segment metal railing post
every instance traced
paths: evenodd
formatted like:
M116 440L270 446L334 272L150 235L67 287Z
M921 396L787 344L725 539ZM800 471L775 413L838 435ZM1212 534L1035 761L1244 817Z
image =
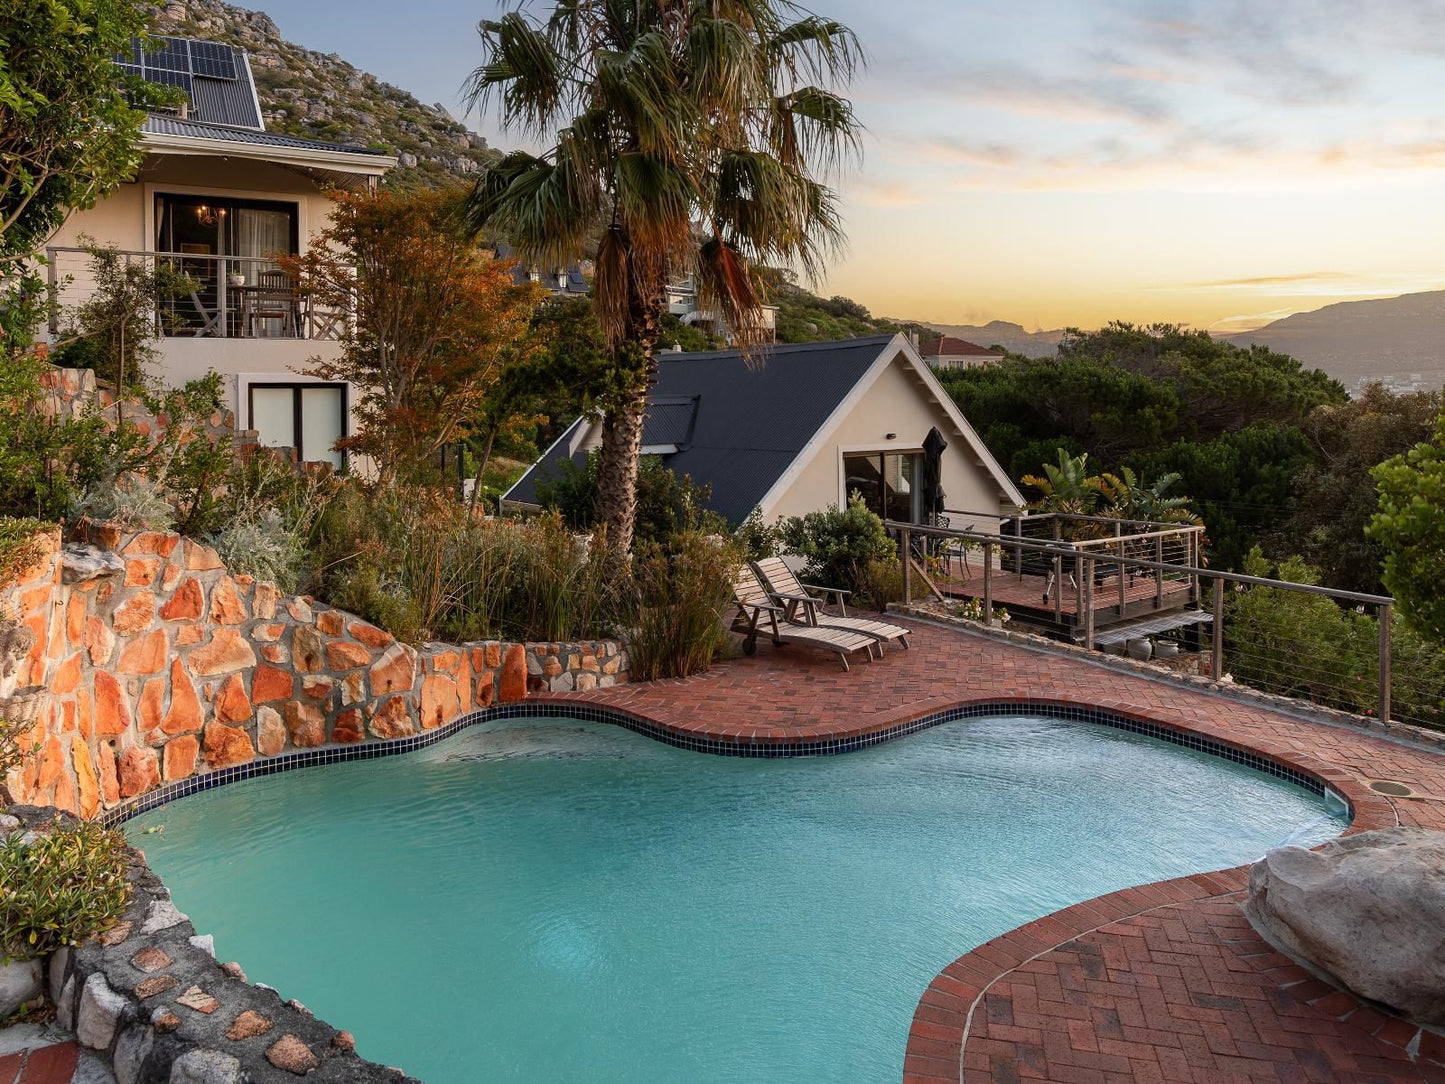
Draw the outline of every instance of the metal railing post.
M57 265L57 254L54 248L47 248L46 252L47 266L47 296L48 326L49 333L52 338L58 337L59 331L58 272Z
M1215 577L1213 584L1213 611L1211 676L1217 681L1223 676L1224 638L1224 582L1222 578Z
M993 556L991 543L984 542L983 591L984 613L984 623L986 627L991 627L993 623L992 612L992 566Z
M1075 598L1076 612L1073 624L1076 629L1082 623L1084 604L1084 589L1082 579L1079 578L1081 573L1082 561L1081 557L1076 555L1073 559L1073 563L1075 579ZM1071 544L1077 554L1079 550L1077 544Z
M1054 618L1057 623L1062 623L1062 557L1056 553L1053 558ZM1052 534L1055 545L1061 539L1060 520L1055 516L1052 520Z
M1127 605L1126 584L1126 568L1121 562L1117 567L1118 595L1118 614L1121 619L1125 617ZM1124 548L1122 540L1122 523L1115 522L1116 546L1116 555L1122 559L1124 555Z
M1023 572L1022 554L1023 550L1021 545L1014 545L1014 556L1015 572L1021 580ZM1023 516L1020 514L1014 517L1014 533L1016 538L1023 539Z
M227 291L229 262L223 259L218 262L217 285L217 329L218 337L229 337Z
M902 582L904 601L905 606L911 606L912 599L911 586L911 541L909 529L903 528L900 532L902 563Z
M1084 596L1084 645L1088 651L1094 651L1095 619L1093 601L1094 592L1093 588L1094 560L1092 556L1083 558Z
M1164 589L1163 591L1164 574L1163 569L1155 569L1156 588L1155 597L1155 609L1162 608ZM1155 560L1161 564L1163 563L1163 540L1161 536L1155 538Z
M1383 604L1377 607L1377 614L1379 626L1379 676L1378 683L1379 717L1382 722L1389 721L1391 710L1392 665L1391 660L1392 606Z

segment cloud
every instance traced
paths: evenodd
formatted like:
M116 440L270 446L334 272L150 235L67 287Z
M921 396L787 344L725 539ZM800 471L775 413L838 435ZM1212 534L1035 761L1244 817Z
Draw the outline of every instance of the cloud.
M867 206L884 207L898 207L916 205L927 201L925 194L903 182L874 181L863 179L858 182L857 187L860 193L859 202Z
M1220 288L1231 289L1257 287L1265 287L1346 280L1354 277L1341 272L1329 271L1316 271L1292 274L1252 277L1193 283L1178 287L1156 287L1165 289L1178 288L1183 289Z

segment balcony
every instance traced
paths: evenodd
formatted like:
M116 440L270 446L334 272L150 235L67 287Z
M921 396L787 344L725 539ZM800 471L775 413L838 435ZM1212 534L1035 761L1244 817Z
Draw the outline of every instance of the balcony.
M277 339L333 341L340 338L349 325L348 312L319 305L272 259L265 257L131 250L117 251L126 268L139 264L169 271L181 286L160 302L156 315L158 331L163 338ZM46 248L51 298L49 329L52 337L59 337L70 313L95 298L98 290L90 252L80 247L54 247Z

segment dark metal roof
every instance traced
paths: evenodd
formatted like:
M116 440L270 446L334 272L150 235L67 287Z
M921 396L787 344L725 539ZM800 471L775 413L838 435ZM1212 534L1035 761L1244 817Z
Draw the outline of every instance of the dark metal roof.
M663 458L671 469L713 489L709 505L736 525L746 518L876 360L892 337L886 335L845 341L772 346L764 350L751 367L737 351L660 354L657 379L649 397L649 417L643 437L645 445L678 445L680 450ZM506 493L506 500L535 505L538 478L555 479L579 421ZM688 419L690 430L682 440L675 439L688 401L696 401ZM579 453L573 460L580 465L585 455Z
M387 152L357 145L332 143L184 119L158 114L149 114L141 130L148 133L214 140L220 142L252 144L284 148L309 149L383 157Z

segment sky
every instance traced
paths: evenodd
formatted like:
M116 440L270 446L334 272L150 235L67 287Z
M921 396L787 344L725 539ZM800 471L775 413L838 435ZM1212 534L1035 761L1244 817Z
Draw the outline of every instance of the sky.
M878 315L945 323L1016 322L1027 328L1094 327L1110 319L1178 322L1219 331L1242 330L1332 302L1445 287L1445 0L1070 0L954 3L944 0L809 0L814 10L849 24L862 40L870 64L847 91L866 130L862 162L838 179L849 245L815 289L852 296ZM481 57L474 24L501 9L494 0L248 0L272 16L288 40L342 57L429 102L441 102L500 148L516 145L491 116L462 117L459 86Z

